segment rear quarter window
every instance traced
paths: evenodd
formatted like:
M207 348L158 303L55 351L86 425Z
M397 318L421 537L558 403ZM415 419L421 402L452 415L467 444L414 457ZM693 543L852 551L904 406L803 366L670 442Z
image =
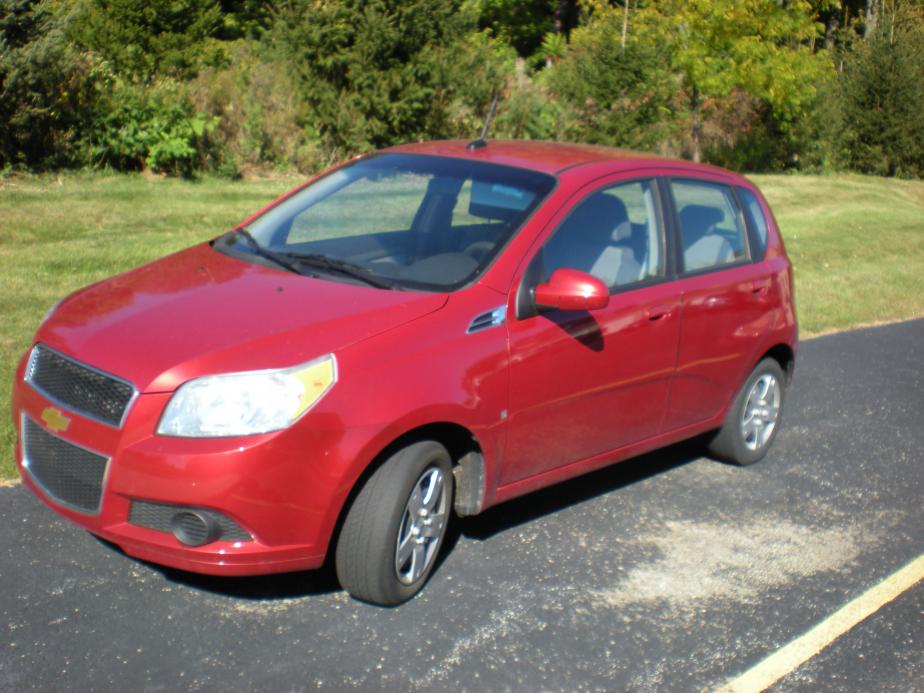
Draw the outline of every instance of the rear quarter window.
M738 194L742 202L749 223L753 231L753 240L755 247L752 253L755 260L761 259L766 251L768 232L768 224L757 196L751 191L745 188L737 188Z

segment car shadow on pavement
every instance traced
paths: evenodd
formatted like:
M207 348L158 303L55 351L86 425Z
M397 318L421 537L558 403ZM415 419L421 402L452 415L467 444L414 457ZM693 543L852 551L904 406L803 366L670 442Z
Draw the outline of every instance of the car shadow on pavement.
M709 435L695 438L627 460L526 495L491 508L479 515L455 523L458 533L472 539L485 540L501 532L630 485L688 463L703 456Z
M120 547L95 535L99 542L115 552L123 554L130 560L136 561L161 574L169 581L192 589L229 597L256 600L268 600L315 596L340 591L340 586L330 559L321 568L314 570L253 576L228 577L199 574L172 568L129 557L125 554Z
M485 542L497 534L630 485L700 458L703 454L705 438L700 437L649 453L520 497L494 507L479 515L451 523L434 570L438 570L461 536ZM197 574L144 562L148 567L160 573L169 581L195 590L208 592L221 596L258 601L320 596L340 591L331 555L324 566L315 570L247 577L225 577ZM99 538L101 543L120 553L120 547Z

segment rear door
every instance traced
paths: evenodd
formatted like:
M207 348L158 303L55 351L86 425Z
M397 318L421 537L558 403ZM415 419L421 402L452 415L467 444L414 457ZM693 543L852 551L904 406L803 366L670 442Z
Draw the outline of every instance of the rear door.
M723 182L683 178L666 178L664 182L664 196L671 203L675 233L676 261L679 273L678 287L681 298L681 329L676 370L665 421L665 430L674 430L700 423L716 416L730 401L757 357L756 352L769 329L772 318L771 281L769 270L758 260L762 251L757 237L749 232L736 190Z

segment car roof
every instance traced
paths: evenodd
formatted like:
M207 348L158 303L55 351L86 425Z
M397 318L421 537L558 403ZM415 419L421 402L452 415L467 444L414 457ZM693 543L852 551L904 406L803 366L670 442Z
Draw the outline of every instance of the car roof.
M640 166L653 166L688 169L691 173L706 170L727 175L732 172L715 167L662 157L648 153L603 146L543 141L489 140L482 146L468 148L472 141L466 140L446 140L414 143L396 146L383 151L451 157L481 161L529 169L550 174L556 174L568 169L592 163L609 162L624 164L618 168L630 169Z

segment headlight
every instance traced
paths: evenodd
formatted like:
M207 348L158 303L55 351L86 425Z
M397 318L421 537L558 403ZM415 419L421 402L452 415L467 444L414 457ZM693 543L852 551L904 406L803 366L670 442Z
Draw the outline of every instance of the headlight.
M157 434L185 437L226 437L264 433L288 427L323 397L336 381L336 362L332 353L305 364L286 369L248 372L203 377L186 382L172 396L159 423Z

